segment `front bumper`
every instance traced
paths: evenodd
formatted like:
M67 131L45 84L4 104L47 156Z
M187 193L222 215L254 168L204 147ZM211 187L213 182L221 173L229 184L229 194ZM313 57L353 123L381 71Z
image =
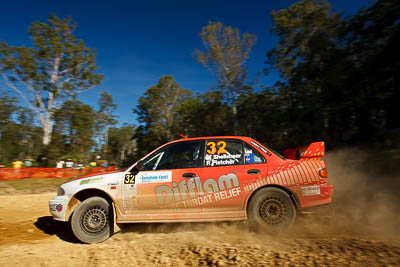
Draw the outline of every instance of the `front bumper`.
M67 196L57 196L55 197L49 201L49 208L50 212L53 217L54 220L62 221L66 221L65 215L67 208L68 203L69 201L69 197Z

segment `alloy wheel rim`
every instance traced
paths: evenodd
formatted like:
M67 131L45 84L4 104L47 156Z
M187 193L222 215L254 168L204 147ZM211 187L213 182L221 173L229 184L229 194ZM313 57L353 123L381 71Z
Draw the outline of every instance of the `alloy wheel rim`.
M259 207L259 213L262 219L267 223L273 225L275 225L280 223L286 218L287 212L286 206L282 200L274 196L270 196L263 199Z
M108 215L106 210L100 207L96 206L97 207L92 207L87 210L82 217L82 225L84 230L88 233L97 233L103 230L107 224L108 222Z

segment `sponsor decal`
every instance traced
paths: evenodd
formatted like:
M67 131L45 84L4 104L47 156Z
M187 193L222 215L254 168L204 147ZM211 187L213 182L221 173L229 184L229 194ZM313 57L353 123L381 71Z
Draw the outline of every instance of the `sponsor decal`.
M106 184L109 186L111 190L115 190L116 189L118 184L120 183L118 182L114 182Z
M172 172L170 171L161 171L159 172L147 172L140 173L137 175L136 176L136 184L155 183L171 182L172 180Z
M255 162L254 158L254 154L252 153L246 153L245 156L245 163L253 163Z
M82 180L80 183L80 185L84 185L97 182L103 179L103 177L97 177L99 178L94 178Z
M131 213L135 211L137 208L137 197L136 184L128 184L130 185L123 186L123 193L122 204L124 209L127 213Z
M302 195L303 196L320 195L320 187L319 185L316 185L312 186L307 186L301 187Z
M63 208L63 205L61 204L52 204L49 206L50 210L50 211L54 211L61 212Z
M58 204L56 207L56 210L59 212L61 212L63 207L62 204Z
M175 208L184 207L184 208L202 205L216 201L219 201L239 196L241 192L238 177L232 173L231 174L223 175L216 180L211 178L205 180L202 184L200 177L194 177L189 179L181 180L179 183L175 182L172 183L172 187L168 185L162 185L154 187L157 203L164 208Z
M257 143L253 141L251 141L251 145L252 144L256 147L260 149L262 151L269 156L273 155L272 154L272 153L268 151L263 147Z

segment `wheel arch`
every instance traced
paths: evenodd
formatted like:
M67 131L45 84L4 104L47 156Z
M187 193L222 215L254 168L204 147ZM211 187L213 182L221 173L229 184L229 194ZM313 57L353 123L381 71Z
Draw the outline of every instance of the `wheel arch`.
M269 184L260 187L253 191L249 197L247 198L246 205L246 209L245 207L246 213L246 217L248 213L249 204L252 199L256 193L262 189L267 188L276 188L281 190L287 193L288 194L296 209L297 210L299 210L299 201L297 198L296 194L294 193L286 187L274 184Z
M92 188L87 188L89 189L84 189L80 191L79 191L72 196L67 206L67 211L66 209L65 218L67 222L70 219L72 214L79 204L85 200L91 197L95 196L104 198L110 205L114 206L114 201L112 197L106 192L100 189Z

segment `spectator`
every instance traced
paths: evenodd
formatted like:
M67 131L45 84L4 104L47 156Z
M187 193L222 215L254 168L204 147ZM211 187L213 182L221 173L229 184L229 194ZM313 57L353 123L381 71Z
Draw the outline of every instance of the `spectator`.
M66 164L66 168L72 168L74 164L75 163L71 160L73 159L67 159Z
M23 162L18 159L17 159L12 162L13 168L21 168L23 164Z
M34 160L29 156L25 157L25 158L23 163L24 167L31 167L33 166L33 162Z
M60 161L57 161L56 166L56 168L63 168L64 167L64 163L66 163L62 160L58 160Z

